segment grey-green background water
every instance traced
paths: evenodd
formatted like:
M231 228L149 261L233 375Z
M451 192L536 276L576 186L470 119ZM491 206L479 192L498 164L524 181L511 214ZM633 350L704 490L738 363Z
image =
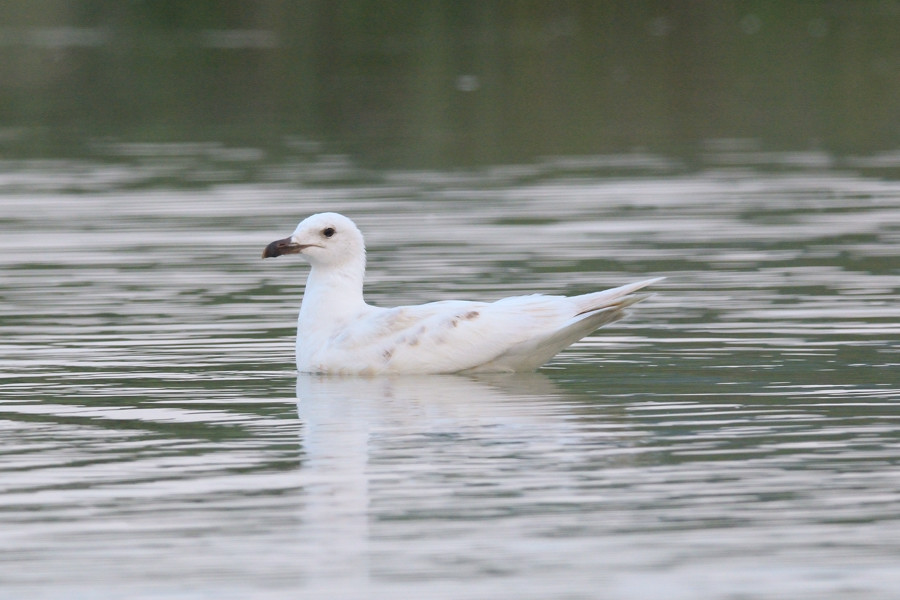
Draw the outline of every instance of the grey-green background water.
M900 4L895 2L225 3L5 2L0 42L0 598L835 598L893 598L900 587L900 410L900 185L897 181ZM487 377L322 378L295 374L293 330L307 268L298 260L261 261L260 251L311 212L341 210L358 221L369 242L368 300L380 306L455 298L492 299L518 293L581 293L659 274L668 277L630 318L584 339L537 373Z

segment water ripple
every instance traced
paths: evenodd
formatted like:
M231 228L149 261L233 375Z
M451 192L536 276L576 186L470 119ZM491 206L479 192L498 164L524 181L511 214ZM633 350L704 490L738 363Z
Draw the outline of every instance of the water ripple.
M388 173L379 184L223 185L203 190L111 190L102 186L67 195L22 174L0 194L0 310L1 541L2 597L369 597L594 597L598 588L612 598L673 597L845 598L848 589L870 598L891 598L898 586L898 394L900 273L894 263L900 227L900 198L893 183L837 173L758 175L725 171L678 177L604 179L523 177L512 169L491 174ZM522 292L579 293L653 275L668 276L630 318L584 339L536 375L489 378L298 379L292 367L294 324L306 269L299 261L260 261L260 250L307 214L338 209L359 221L369 242L368 299L382 305L464 297L491 299ZM87 171L84 165L60 172L67 183Z

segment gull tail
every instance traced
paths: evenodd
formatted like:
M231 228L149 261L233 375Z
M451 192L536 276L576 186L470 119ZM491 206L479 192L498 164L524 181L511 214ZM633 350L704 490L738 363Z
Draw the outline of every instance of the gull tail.
M665 279L665 277L657 277L598 292L572 297L578 306L579 312L575 314L575 319L600 311L604 311L614 308L623 309L650 296L652 294L632 294L636 291Z
M606 290L568 298L575 304L577 312L552 333L512 348L489 363L476 368L471 371L494 370L507 370L511 371L534 370L547 362L563 349L603 326L621 319L626 316L626 308L649 297L650 293L636 294L634 292L664 279L664 277L658 277Z
M572 297L580 311L541 344L548 349L555 347L557 349L547 359L551 358L555 353L603 326L621 319L626 316L626 308L649 297L651 293L635 294L634 292L666 278L659 277L628 284L607 290Z

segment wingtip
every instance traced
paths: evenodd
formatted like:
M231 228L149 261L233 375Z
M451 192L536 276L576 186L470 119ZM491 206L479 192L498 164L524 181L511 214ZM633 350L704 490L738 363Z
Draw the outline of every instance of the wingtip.
M629 284L625 284L619 288L625 293L632 293L636 291L655 284L667 278L664 276L642 280Z

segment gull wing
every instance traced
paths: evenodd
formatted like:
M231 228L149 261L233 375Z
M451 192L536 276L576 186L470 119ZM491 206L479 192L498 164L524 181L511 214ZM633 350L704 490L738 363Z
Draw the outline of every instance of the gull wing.
M331 354L323 363L341 366L334 371L346 373L447 373L467 371L515 371L536 369L565 347L604 325L622 318L626 307L647 297L631 293L660 279L651 279L603 291L574 297L535 295L510 297L493 303L458 301L449 301L387 309L375 309L360 321L354 321L353 326L335 336L324 352Z

